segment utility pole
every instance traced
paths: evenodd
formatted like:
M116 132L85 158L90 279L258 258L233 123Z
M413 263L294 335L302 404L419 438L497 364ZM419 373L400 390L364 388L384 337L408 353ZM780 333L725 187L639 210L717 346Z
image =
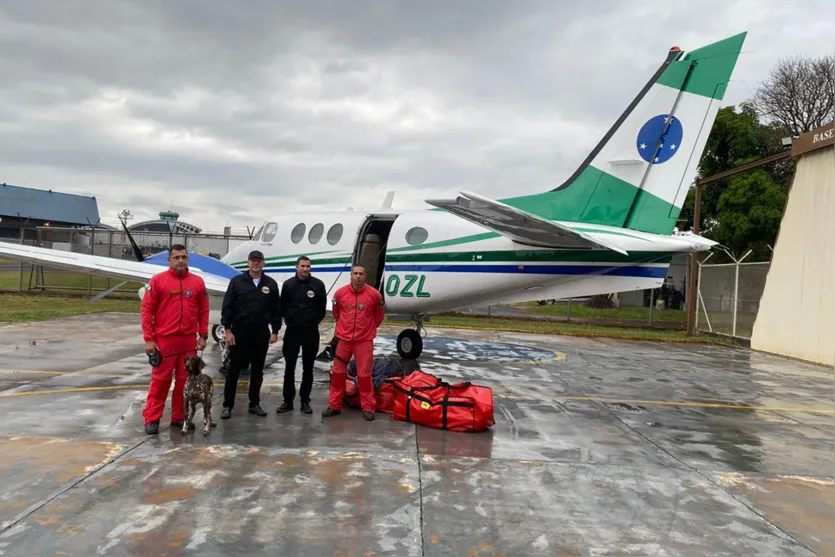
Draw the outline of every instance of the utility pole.
M692 336L695 331L695 318L697 291L696 280L698 260L697 259L697 253L692 253L690 257L689 279L688 283L687 296L688 307L687 312L687 335ZM700 217L702 184L702 180L700 179L695 182L695 194L694 213L693 234L698 235L700 231Z
M695 196L694 213L693 234L700 234L700 216L702 188L708 183L728 177L771 163L790 158L792 154L790 148L759 160L753 161L708 177L696 180L695 185ZM687 335L692 336L695 332L695 324L697 289L697 257L694 252L690 257L689 279L688 284ZM790 147L792 142L783 141L784 147Z
M126 224L128 220L133 219L133 215L131 214L130 210L124 209L117 216L122 223L123 225L127 226L127 224Z

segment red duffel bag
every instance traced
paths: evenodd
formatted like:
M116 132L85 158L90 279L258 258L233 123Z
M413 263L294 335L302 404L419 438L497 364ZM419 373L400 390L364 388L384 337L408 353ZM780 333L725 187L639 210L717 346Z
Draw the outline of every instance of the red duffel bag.
M435 386L440 384L440 379L432 375L423 372L419 370L415 370L406 377L391 377L385 380L380 387L374 389L376 411L389 414L393 413L395 398L395 383L399 381L406 381L408 385L421 386ZM361 398L360 393L355 384L352 377L348 377L346 384L346 389L343 396L343 404L349 407L357 409L361 409Z
M410 376L394 383L395 395L393 419L444 430L460 432L476 432L485 431L494 424L492 389L486 387L474 385L468 382L451 385L431 376L439 384L425 386L408 384Z

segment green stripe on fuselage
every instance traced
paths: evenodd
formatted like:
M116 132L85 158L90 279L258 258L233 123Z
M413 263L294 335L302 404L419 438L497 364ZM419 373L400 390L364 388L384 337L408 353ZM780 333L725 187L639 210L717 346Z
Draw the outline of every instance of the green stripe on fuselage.
M516 250L514 251L491 251L481 252L475 251L443 253L429 253L394 255L386 257L386 264L420 263L431 262L452 263L473 262L477 263L484 262L492 263L501 262L516 263L559 262L574 262L629 263L670 262L672 255L668 253L656 252L633 252L625 256L616 252L602 250L593 252L582 250L575 251L569 250Z
M491 232L481 234L471 235L453 239L422 244L418 245L387 249L387 253L413 251L464 244L483 240L497 238L501 236L497 233Z
M265 258L265 264L281 260L291 259L294 266L298 258L302 256L310 257L315 255L319 255L327 253L333 253L340 250L328 250L326 251L294 254L268 257ZM234 263L229 263L233 267L241 267L245 268L249 265L247 261L239 261Z
M343 255L345 256L333 257L317 258L313 256L310 257L312 266L318 265L335 264L345 264L350 263L350 255ZM288 267L295 268L296 264L295 260L288 260L284 261L275 261L265 262L265 268Z

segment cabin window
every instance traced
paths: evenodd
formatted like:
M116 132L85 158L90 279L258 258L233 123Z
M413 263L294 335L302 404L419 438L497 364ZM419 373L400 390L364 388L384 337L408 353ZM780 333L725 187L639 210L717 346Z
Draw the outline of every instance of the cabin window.
M405 238L407 243L411 245L418 245L423 243L427 240L428 236L427 230L421 227L414 227L409 230L406 234Z
M263 236L261 240L263 242L271 242L275 238L277 230L277 224L270 221L264 228Z
M298 244L302 240L305 234L306 226L304 223L298 223L293 229L291 233L291 242Z
M311 244L317 244L320 240L322 236L324 231L324 227L322 223L316 223L310 230L309 234L308 239Z
M341 223L337 223L330 228L327 235L327 240L330 245L334 245L338 243L342 237L343 231L343 226Z

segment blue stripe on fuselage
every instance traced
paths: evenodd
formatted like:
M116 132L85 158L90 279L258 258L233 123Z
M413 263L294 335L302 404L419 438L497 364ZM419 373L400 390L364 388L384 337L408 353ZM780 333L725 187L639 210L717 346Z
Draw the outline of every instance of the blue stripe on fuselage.
M535 265L512 264L487 265L449 264L424 264L422 265L385 265L385 271L390 272L473 273L532 274L555 275L592 275L621 276L645 278L665 278L669 269L665 267L628 266L592 265ZM323 266L311 268L313 273L344 272L350 274L348 266ZM265 266L264 271L270 273L295 273L295 267L277 267L273 268ZM520 265L524 268L519 269Z

